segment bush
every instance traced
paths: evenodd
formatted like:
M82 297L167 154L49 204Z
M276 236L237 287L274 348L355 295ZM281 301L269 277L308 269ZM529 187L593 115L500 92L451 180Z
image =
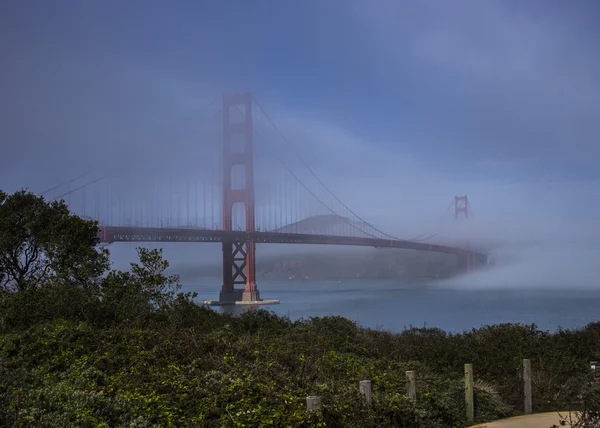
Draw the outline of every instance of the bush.
M175 298L167 310L163 308L149 324L132 327L128 322L107 324L84 321L38 318L35 324L24 330L4 331L0 337L0 409L0 424L51 426L53 421L60 421L61 426L164 426L260 426L313 426L319 422L328 426L390 427L394 426L453 427L466 426L461 362L453 367L418 352L420 340L430 340L439 347L437 355L452 354L457 361L480 357L461 345L476 336L491 348L495 347L494 328L486 328L461 335L440 335L438 331L409 331L396 335L363 329L344 319L333 317L292 322L265 311L250 312L238 317L222 315ZM477 419L481 421L505 417L517 413L520 407L507 404L513 397L502 388L501 381L519 379L520 363L508 352L494 355L490 363L501 367L476 366L475 402ZM417 370L418 402L412 403L405 396L405 370ZM309 395L322 395L325 409L321 416L305 414L305 398ZM373 381L373 406L363 406L357 382L365 377ZM531 360L559 368L561 361L543 359L546 353L555 358L555 353L532 343L529 348L538 352ZM589 330L533 335L547 341L563 341L566 335L590 335ZM559 411L566 399L586 391L563 390L563 396L553 397ZM531 327L514 327L514 333L518 338ZM499 343L504 343L507 327L502 325ZM590 384L589 398L598 392L595 384ZM571 362L575 356L564 354L564 361ZM374 350L370 345L379 341L381 348ZM585 354L580 348L574 354ZM422 344L427 349L431 342Z

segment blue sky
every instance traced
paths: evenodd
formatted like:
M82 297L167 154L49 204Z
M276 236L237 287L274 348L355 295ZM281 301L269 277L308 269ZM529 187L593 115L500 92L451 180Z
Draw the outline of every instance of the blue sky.
M197 119L204 106L224 92L252 91L319 174L357 212L391 229L413 230L425 227L441 214L454 194L470 194L473 208L488 230L547 233L560 225L584 235L595 228L595 218L600 212L600 173L597 164L600 154L600 55L597 48L600 7L596 1L389 1L180 1L119 1L89 2L63 1L6 1L0 3L0 52L4 61L0 77L0 140L3 144L0 178L8 190L23 185L38 191L86 169L165 162L165 168L178 168L176 153L198 153ZM185 142L176 147L177 135L183 135Z

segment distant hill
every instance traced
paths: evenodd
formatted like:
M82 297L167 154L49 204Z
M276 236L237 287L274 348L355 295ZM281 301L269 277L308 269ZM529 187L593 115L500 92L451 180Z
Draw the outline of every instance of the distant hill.
M419 252L411 250L387 249L369 249L358 253L332 251L328 252L300 253L274 256L257 260L257 277L265 279L323 279L362 278L425 278L450 276L456 272L456 256L441 253L427 252ZM200 267L189 267L177 269L182 276L187 278L220 276L222 272L220 265Z

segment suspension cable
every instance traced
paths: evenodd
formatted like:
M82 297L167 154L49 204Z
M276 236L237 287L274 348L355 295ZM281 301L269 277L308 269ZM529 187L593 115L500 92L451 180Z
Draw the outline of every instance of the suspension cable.
M277 154L273 152L272 154L282 165L287 172L306 190L324 207L341 220L360 232L365 234L372 238L378 239L379 237L375 235L365 231L361 229L352 222L345 218L339 215L327 204L318 197L309 187L305 185ZM254 133L264 141L270 145L267 139L263 139L263 138L254 128Z
M265 117L275 130L280 137L289 145L293 152L302 164L327 192L333 196L337 202L341 204L343 208L344 208L353 215L361 222L375 231L388 238L396 240L416 242L428 239L439 234L439 231L431 235L422 238L424 233L410 239L403 239L396 237L384 232L365 220L357 214L342 201L340 199L319 177L314 171L303 159L294 148L289 139L287 139L276 125L256 98L253 97L254 102L259 108ZM446 215L452 204L452 201L442 216L442 219Z
M436 232L427 236L423 237L423 235L425 235L430 232L431 232L431 228L430 230L420 234L415 237L410 239L410 241L417 242L426 240L438 235L440 232L439 230ZM448 213L451 209L454 200L451 200L447 208L437 222L438 224L442 222L444 218Z
M73 193L77 191L85 188L106 178L107 176L108 175L104 175L78 187L62 194L50 200L50 202L53 202Z
M391 239L398 240L403 240L388 234L377 228L358 215L338 198L339 197L327 186L307 164L297 152L289 140L283 134L270 117L262 106L254 96L253 98L255 103L280 137L291 147L293 152L302 164L327 192L331 194L335 199L339 203L349 212L353 215L360 221L382 235Z
M74 178L68 180L52 187L47 189L40 193L41 197L42 196L48 193L66 185L76 181L90 174L91 174L91 172L87 172L85 173L80 175Z

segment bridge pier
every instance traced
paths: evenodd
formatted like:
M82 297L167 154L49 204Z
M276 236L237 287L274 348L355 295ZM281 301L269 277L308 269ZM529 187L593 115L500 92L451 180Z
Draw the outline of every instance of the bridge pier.
M222 305L231 304L268 304L279 303L275 300L261 300L260 295L255 278L255 252L256 246L254 241L249 235L245 241L237 240L236 241L226 240L222 241L223 271L223 283L218 302L210 301L210 304L218 304ZM244 288L236 288L235 285L244 285Z
M245 254L246 274L245 289L242 295L242 301L247 302L254 302L261 301L258 288L256 284L255 271L255 258L256 246L252 237L248 236L245 243Z
M238 265L239 257L236 257L238 250L234 251L234 241L222 241L222 264L223 272L222 277L223 281L219 299L222 302L233 302L242 300L242 294L244 290L235 288L235 284L241 282L236 280L239 275L237 272L241 269L243 269L243 266ZM236 249L240 246L236 241Z

